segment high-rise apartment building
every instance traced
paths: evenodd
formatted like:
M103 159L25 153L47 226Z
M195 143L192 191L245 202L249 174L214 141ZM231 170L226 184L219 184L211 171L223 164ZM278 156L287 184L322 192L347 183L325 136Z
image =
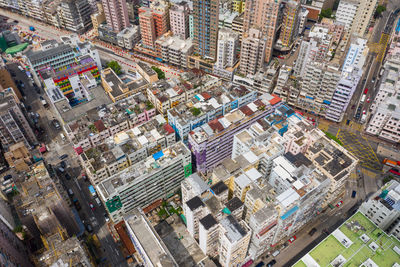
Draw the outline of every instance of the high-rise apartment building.
M398 127L400 119L399 97L400 93L400 76L398 75L400 68L400 53L398 52L399 42L397 41L392 41L384 64L379 87L371 106L372 114L365 132L369 134L374 135L382 139L395 143L400 142L400 131Z
M352 34L356 34L360 37L364 37L364 36L367 32L374 14L376 8L378 4L378 0L360 0L356 15L354 19L351 31Z
M181 142L163 149L144 159L103 180L96 187L97 193L104 203L110 216L114 222L119 222L128 213L132 211L137 207L144 208L161 199L167 198L175 193L179 188L182 181L192 173L191 154L187 147Z
M184 215L187 221L188 231L193 233L198 238L201 249L207 255L215 258L215 250L218 246L217 259L222 266L243 266L250 260L255 260L273 247L283 242L302 228L331 203L335 203L343 196L347 179L356 167L358 160L342 147L325 136L326 135L283 103L275 107L274 112L259 118L247 128L233 134L232 155L225 157L225 132L219 128L217 136L219 143L214 147L209 147L210 150L217 150L222 158L208 174L205 180L193 175L182 183L182 199L193 197L184 203ZM275 103L275 98L263 97ZM209 154L203 153L201 157L206 158ZM231 126L230 131L235 132L235 128ZM251 117L256 115L246 114ZM193 147L189 140L189 146Z
M304 77L306 69L310 62L312 63L315 62L327 63L331 60L333 55L332 52L334 50L338 47L339 42L341 41L344 30L344 26L342 24L334 23L320 23L314 25L310 31L307 39L305 39L301 42L300 49L294 69L294 75L298 77Z
M145 266L160 266L177 267L179 266L172 255L151 224L142 210L137 208L124 218L125 223L129 237L134 245L142 261Z
M146 11L143 6L140 10L142 10L139 14L140 34L141 32L142 43L145 47L150 48L154 48L156 39L156 35L155 24L151 11L146 9Z
M56 69L69 65L75 62L75 55L73 47L69 45L65 44L55 44L47 49L43 49L40 51L29 51L25 54L28 60L28 64L33 71L32 75L39 81L39 73L40 71L49 67Z
M194 39L194 22L193 11L191 11L189 15L189 36L193 41Z
M192 152L197 171L205 173L210 171L226 157L230 157L232 153L233 135L247 128L257 120L266 116L274 111L275 107L281 104L279 98L275 98L269 95L269 100L257 100L239 108L229 113L222 117L213 120L202 126L191 131L188 138L189 146Z
M244 263L246 257L251 235L251 230L247 224L243 221L238 222L232 215L229 215L220 221L220 240L219 257L219 261L223 267L234 266L239 266Z
M395 236L400 240L400 210L397 208L400 203L400 183L395 180L392 180L374 194L365 202L360 206L359 210L380 228L389 234L393 234Z
M294 39L297 35L299 27L299 23L300 1L298 0L291 0L286 3L284 8L282 21L281 30L279 38L277 42L280 46L285 47L289 47L292 43Z
M280 0L250 0L245 3L246 6L244 14L244 32L248 32L252 28L259 28L266 39L265 46L265 62L269 62L272 56L273 47L275 38L275 34L277 30L278 24L279 10L281 2Z
M360 69L364 66L364 63L369 50L367 46L367 39L365 39L353 36L353 37L350 42L351 42L350 46L347 53L342 69L345 71L349 68L356 67Z
M246 75L249 74L253 75L262 68L264 61L266 49L266 40L263 36L261 31L253 28L244 36L243 36L240 54L240 72Z
M170 22L171 32L172 30L173 34L178 36L182 39L186 40L189 36L189 12L190 12L188 3L187 3L183 1L175 4L170 8L169 12Z
M193 3L194 33L194 37L195 53L202 57L210 59L215 60L217 51L216 51L218 31L219 15L219 0L194 0Z
M57 9L58 19L61 27L73 32L84 33L91 25L91 14L92 10L89 4L88 0L63 0L59 5Z
M29 253L27 248L25 245L7 225L0 219L0 252L1 264L4 266L14 266L27 267L31 267L35 266L29 259Z
M111 29L115 32L119 32L130 25L129 20L126 3L126 0L102 0L103 7L108 27Z
M354 34L360 37L363 37L368 29L376 7L378 3L378 0L341 0L338 7L336 14L336 20L344 24L347 32L347 38L350 34Z
M239 38L238 34L227 28L220 28L218 35L217 56L216 67L223 69L229 67L234 67L238 61Z
M19 105L19 101L11 88L9 88L0 93L0 137L1 143L4 149L6 149L10 146L17 143L22 141L28 148L36 142L36 138Z
M235 17L232 22L232 30L237 33L239 37L239 41L241 42L242 40L242 36L244 31L243 27L244 13L239 14L241 15Z
M355 67L350 67L341 73L341 77L337 85L331 100L325 116L327 119L338 122L342 121L349 103L357 87L362 76L362 69Z
M170 29L169 16L169 3L164 0L155 0L153 1L152 1L149 8L150 8L154 18L155 24L156 37L162 36L164 34Z
M338 83L341 77L341 72L338 66L331 64L313 63L315 64L309 63L306 69L305 76L304 76L300 93L300 97L297 102L297 105L305 110L319 114L325 115L325 110L329 107L332 97L336 89Z
M169 15L168 4L164 1L153 1L150 5L150 7L142 7L138 9L139 17L140 29L142 37L142 42L147 48L154 49L156 39L166 33L169 29Z

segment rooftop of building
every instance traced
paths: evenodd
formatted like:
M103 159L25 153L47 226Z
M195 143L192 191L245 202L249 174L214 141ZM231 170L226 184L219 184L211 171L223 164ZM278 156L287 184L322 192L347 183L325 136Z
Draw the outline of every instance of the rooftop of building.
M9 108L16 105L19 101L18 102L17 97L14 92L12 88L8 88L1 92L0 93L0 112L3 112L8 111Z
M117 161L122 158L127 156L146 147L150 144L158 143L161 138L174 133L172 128L161 115L157 115L156 117L132 129L118 133L108 138L105 143L91 148L84 152L85 153L85 157L91 164L96 171Z
M226 208L228 208L230 212L232 212L238 209L244 205L244 204L239 198L235 196L226 203Z
M243 121L247 118L258 112L262 112L264 110L273 108L269 103L259 99L255 101L232 111L224 116L220 118L215 119L197 128L190 132L190 135L196 143L201 143L205 141L232 127L236 127L238 123Z
M39 266L89 266L90 262L89 258L85 250L79 241L76 237L72 237L68 239L64 240L59 234L54 235L55 238L47 239L49 249L38 257L39 261Z
M34 65L38 62L36 61L41 61L44 59L49 58L47 59L55 58L60 55L68 53L73 53L73 49L70 45L64 44L58 44L57 46L53 46L53 47L46 50L36 51L29 50L26 54L26 55L32 64Z
M312 153L314 158L313 162L316 166L325 171L334 179L337 181L349 174L349 169L347 168L358 160L354 157L347 151L334 142L323 136L316 141L308 150L308 151Z
M149 102L143 93L138 93L111 104L98 106L85 111L80 117L68 123L66 127L67 131L74 133L75 139L79 141L89 137L90 136L101 132L120 123L129 119L132 119L142 113L154 109L153 105Z
M272 219L270 218L275 218L277 211L269 206L264 206L264 207L260 209L252 215L251 219L249 220L254 220L256 224L261 225L263 225L266 221Z
M93 97L90 101L82 103L71 108L71 106L66 98L62 100L55 103L54 104L58 112L63 120L66 124L70 123L76 120L84 118L90 110L98 109L100 107L110 104L112 101L105 92L102 86L97 86L90 89L90 93L91 93Z
M115 98L116 98L131 91L135 92L141 88L142 88L147 85L148 85L148 82L139 75L134 75L132 74L128 76L130 77L120 77L117 75L115 73L112 69L108 68L109 69L104 69L102 72L102 76L105 82L111 87L111 91L109 93Z
M228 191L228 188L226 184L221 181L217 183L213 185L212 185L210 189L217 195L219 195Z
M155 229L165 244L180 267L189 267L198 266L197 264L203 260L206 256L202 251L196 241L188 232L185 225L179 217L175 214L165 220L161 221L158 225L155 226Z
M342 266L344 263L348 266L354 266L391 267L400 265L399 257L400 253L400 241L393 236L389 236L381 229L360 212L357 212L332 233L316 246L299 261L293 267L310 266Z
M146 255L154 266L177 267L179 266L165 244L161 239L155 230L151 225L144 214L138 209L136 209L124 218L127 228L131 230L136 238L140 244L141 248Z
M50 176L43 162L39 162L32 165L30 171L26 173L25 181L21 185L21 194L14 197L14 203L22 220L26 217L31 216L35 217L35 221L36 227L40 230L42 235L52 234L58 232L58 228L61 226L65 227L69 235L77 234L79 230L77 225L73 219L69 208L61 196L61 192L64 190L58 180L54 181Z
M234 159L228 157L222 160L222 162L215 167L212 174L218 181L224 181L233 175L239 176L243 174L247 176L243 169L248 168L251 164L255 163L258 158L252 151L249 151L239 156ZM253 180L260 175L257 175L252 178L247 178ZM251 167L248 171L252 172ZM244 176L243 179L247 179Z
M208 190L210 188L209 187L204 181L197 173L193 173L183 181L182 180L181 186L187 189L187 190L191 190L199 195Z
M185 103L182 103L167 112L177 119L181 125L184 125L207 113L215 110L219 108L223 105L230 103L235 100L253 92L242 86L236 86L232 84L224 84L220 86L215 86L209 90L196 94L193 98L189 100ZM228 115L235 120L234 116L235 117L240 116L236 119L238 119L245 116L245 114L240 115L236 115L236 113L231 113L234 115ZM244 106L240 109L247 109ZM254 108L257 109L256 102ZM258 105L262 106L261 101ZM255 112L250 112L251 114Z
M193 46L193 41L189 38L185 40L182 39L178 36L169 36L163 35L157 39L156 43L161 45L161 47L167 47L172 50L179 51L182 53L188 53L189 51Z
M396 210L400 211L400 183L395 180L391 180L390 182L386 183L383 187L370 197L370 199L374 201L378 201L384 205L388 210L393 211L391 210Z
M142 61L137 61L136 63L146 74L150 76L158 74L150 67L150 66L145 63L141 62Z
M211 195L211 196L206 198L204 201L204 203L207 207L211 214L217 214L221 213L221 212L223 208L222 204L216 197L212 195L212 193L208 195Z
M208 230L212 227L218 224L218 223L212 214L209 214L207 215L201 219L199 220L200 224L202 224L205 229Z
M239 16L239 13L237 12L233 12L229 10L225 9L220 9L219 18L220 23L223 22L223 24L232 24L232 23L237 16Z
M220 224L223 229L224 233L224 234L228 240L232 243L238 242L249 232L249 228L248 227L244 222L245 221L238 222L235 217L231 216L233 215L228 215L220 221Z
M63 68L53 69L52 67L48 67L39 71L39 74L42 78L44 80L51 78L57 81L60 79L74 75L80 75L82 71L82 69L86 69L88 68L95 67L96 64L94 60L89 55L85 55L80 57L73 63L67 66L61 67Z
M173 79L171 80L160 80L156 82L152 83L149 89L156 98L162 103L166 102L170 99L183 94L186 90L190 90L194 87L188 83L178 81L177 79Z
M158 171L158 169L162 168L171 164L171 161L175 160L179 157L187 155L190 152L186 146L181 142L175 144L156 153L137 163L132 165L118 173L102 181L97 187L101 192L104 198L108 198L112 194L117 191L122 187L128 184L137 179L141 180L146 179L148 175Z
M196 196L186 202L186 204L189 208L189 209L193 211L200 207L201 207L205 206L204 202L199 198L201 197Z

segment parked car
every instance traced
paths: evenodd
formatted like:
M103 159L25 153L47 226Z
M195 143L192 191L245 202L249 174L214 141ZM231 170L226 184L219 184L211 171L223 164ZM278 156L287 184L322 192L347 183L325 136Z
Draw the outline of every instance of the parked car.
M346 125L349 125L350 124L350 120L349 119L346 121Z
M280 59L284 59L284 56L280 55L276 56Z
M370 102L370 98L367 98L366 102L369 103Z
M71 188L69 189L67 190L69 191L67 191L70 196L73 196L74 194L74 193Z
M90 208L94 211L95 210L95 206L91 203L89 203Z
M89 233L93 232L93 229L91 225L90 224L86 224L86 229Z
M77 210L80 210L81 208L79 201L76 199L74 199L73 202L74 205Z
M66 172L65 177L68 181L69 180L71 179L71 176L67 173Z
M288 241L289 243L293 243L297 238L295 235L291 237Z
M270 267L271 267L276 264L276 260L274 259L272 260L265 266Z
M65 169L66 167L67 166L65 161L61 161L60 164L61 167Z
M354 190L353 189L351 197L354 198L356 197L356 191Z
M52 122L52 124L57 130L61 129L60 122L59 124L58 120L54 119Z
M262 262L260 262L254 267L261 267L265 265L265 263L261 261Z
M308 234L311 236L318 230L316 228L312 228L309 232Z
M67 154L64 154L58 158L61 160L65 159L69 156Z
M104 213L104 217L106 222L108 222L110 220L108 215L106 214L108 213Z
M343 203L344 202L340 200L336 205L336 207L340 207Z
M8 180L12 178L12 176L13 175L9 174L5 176L4 177L4 181Z
M277 257L275 256L279 255L280 251L278 250L274 251L271 255L274 257Z

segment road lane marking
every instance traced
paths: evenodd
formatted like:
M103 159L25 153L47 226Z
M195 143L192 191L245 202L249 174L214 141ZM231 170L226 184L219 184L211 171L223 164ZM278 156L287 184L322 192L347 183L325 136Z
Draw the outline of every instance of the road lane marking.
M77 180L75 180L75 182L80 191L82 191L82 190Z

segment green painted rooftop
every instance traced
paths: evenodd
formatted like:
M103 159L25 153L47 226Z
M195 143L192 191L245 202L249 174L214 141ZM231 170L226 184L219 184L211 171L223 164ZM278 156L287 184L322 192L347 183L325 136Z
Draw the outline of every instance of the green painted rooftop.
M389 236L365 216L362 212L357 212L314 248L298 262L293 267L313 266L330 267L334 266L342 260L342 264L336 266L351 267L358 267L368 260L380 267L392 267L395 263L400 264L400 241L393 236Z

